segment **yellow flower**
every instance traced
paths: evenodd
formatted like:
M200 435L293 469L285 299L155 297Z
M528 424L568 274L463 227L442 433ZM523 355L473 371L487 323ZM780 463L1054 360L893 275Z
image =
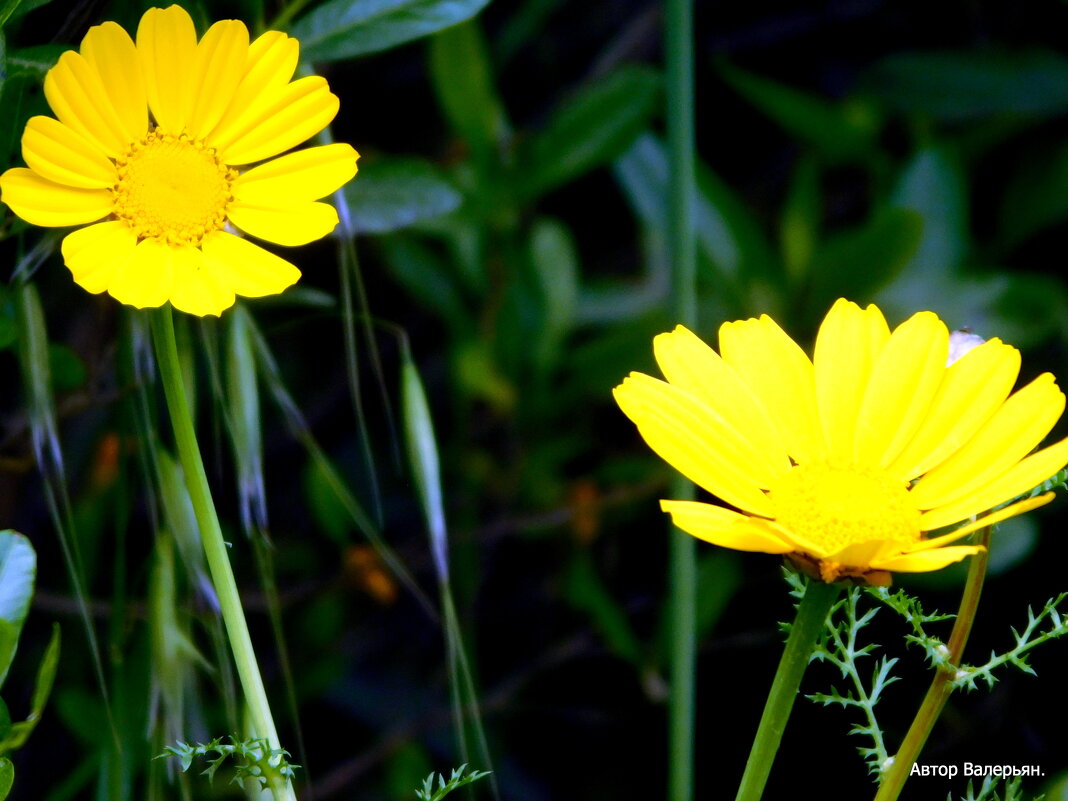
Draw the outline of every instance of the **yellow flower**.
M298 246L328 235L339 221L334 207L319 201L355 176L358 153L346 143L314 147L273 158L309 139L331 122L340 105L321 76L292 79L298 61L298 41L274 30L250 42L246 25L236 20L217 21L198 42L192 19L180 6L148 10L140 20L135 41L112 21L89 29L78 51L66 51L45 77L44 94L57 119L38 115L29 120L22 139L22 154L29 168L11 168L0 177L0 197L18 216L35 225L59 227L92 224L68 234L62 244L63 258L77 283L93 294L106 291L121 302L140 307L158 307L169 300L175 308L197 315L217 314L233 304L236 295L257 297L281 292L301 276L296 266L233 233L232 228L279 245Z
M687 477L735 509L699 502L662 500L677 526L697 537L728 548L782 554L828 583L846 577L887 584L887 571L919 572L938 569L980 550L978 545L949 545L972 532L1049 502L1053 492L1020 501L987 514L983 513L1032 489L1068 463L1068 439L1031 454L1065 410L1065 397L1047 372L1010 396L1020 368L1020 352L995 338L980 344L947 365L950 332L936 314L921 311L891 332L880 310L839 299L820 326L813 361L767 316L722 325L719 355L683 326L654 338L655 355L667 382L634 372L614 390L615 399L653 450ZM965 525L934 537L930 533L964 521Z

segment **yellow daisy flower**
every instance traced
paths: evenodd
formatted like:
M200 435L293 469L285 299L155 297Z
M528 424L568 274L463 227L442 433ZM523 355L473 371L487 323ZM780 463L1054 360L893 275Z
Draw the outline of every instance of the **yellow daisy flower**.
M334 118L340 103L321 76L291 80L298 62L298 41L274 30L250 42L247 27L236 19L216 22L198 42L192 19L181 7L150 8L141 18L135 41L113 21L89 29L78 51L66 51L45 77L43 92L57 119L38 115L28 121L21 143L27 168L10 168L0 178L0 197L19 217L35 225L57 227L88 225L65 236L61 254L75 281L91 293L109 292L117 300L138 307L157 307L170 300L175 308L197 315L219 314L241 296L255 297L279 293L299 279L300 271L292 264L234 233L233 228L279 245L299 246L328 235L339 221L334 207L319 201L355 176L358 153L346 143L312 147L275 158L318 133Z
M980 550L979 546L949 544L976 530L1040 506L1052 499L1052 492L984 513L1032 489L1068 463L1068 438L1031 454L1064 412L1065 398L1048 372L1010 395L1020 368L1020 352L995 338L973 347L956 360L949 360L951 334L936 314L921 311L891 332L879 308L838 300L820 327L812 361L769 316L723 324L718 354L683 326L654 338L655 355L667 382L635 372L614 389L614 397L653 450L687 477L734 508L698 502L662 500L661 505L678 527L701 539L732 549L780 554L827 583L846 576L877 584L889 583L888 571L918 572L938 569ZM937 536L929 533L963 522L963 526Z

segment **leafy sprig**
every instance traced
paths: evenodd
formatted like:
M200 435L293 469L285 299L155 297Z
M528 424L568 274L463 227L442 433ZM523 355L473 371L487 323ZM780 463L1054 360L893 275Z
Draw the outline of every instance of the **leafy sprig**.
M982 679L987 685L988 689L993 687L997 680L992 671L1004 665L1012 665L1031 675L1037 675L1027 661L1027 653L1042 643L1068 634L1068 619L1063 618L1057 607L1068 597L1068 593L1062 593L1049 601L1037 615L1028 607L1028 621L1022 632L1011 629L1016 642L1013 648L1001 654L992 651L990 658L985 664L977 666L964 665L959 668L953 680L954 688L965 688L970 691L976 689L977 680ZM1045 621L1049 621L1049 628L1039 631Z
M852 685L844 694L832 686L830 693L816 693L806 696L812 700L825 705L837 704L845 708L854 707L863 713L865 722L855 724L849 733L871 738L872 746L858 746L858 751L866 761L870 772L877 775L881 773L889 757L874 709L887 686L897 680L890 672L899 659L883 657L876 660L869 684L858 669L858 659L871 654L878 646L873 643L858 647L858 634L877 615L878 607L859 615L859 602L863 594L860 587L852 587L832 609L828 617L828 623L812 655L812 660L828 662L839 669L843 678L848 678Z
M924 627L930 624L954 619L956 615L938 612L926 613L919 600L901 589L891 594L886 587L869 588L869 593L904 619L913 629L912 633L905 635L906 642L917 645L922 648L931 667L941 667L947 663L950 651L941 638L928 634Z
M440 773L436 775L437 787L435 791L435 774L433 773L427 776L423 783L422 789L415 791L416 797L421 801L440 801L453 791L469 784L488 775L488 771L474 771L465 774L467 767L466 763L452 770L451 777L447 781Z
M970 780L964 797L959 797L958 801L1025 801L1021 788L1023 780L1019 777L1011 778L986 776L976 795ZM998 789L1004 782L1004 795L999 794ZM1045 795L1036 797L1031 801L1043 801ZM947 801L953 801L952 795L947 795Z
M228 743L224 743L222 738L216 738L209 742L192 745L179 741L173 746L168 746L155 758L178 757L182 771L187 772L197 757L202 757L208 761L208 767L200 773L213 782L216 771L228 760L233 760L234 774L230 782L239 783L249 779L257 781L263 789L274 780L291 780L297 767L288 761L289 753L283 749L270 749L265 738L242 740L230 735Z

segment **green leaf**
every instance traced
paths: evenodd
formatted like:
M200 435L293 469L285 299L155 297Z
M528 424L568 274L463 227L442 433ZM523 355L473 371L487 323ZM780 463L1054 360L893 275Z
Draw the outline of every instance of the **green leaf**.
M643 659L643 649L629 622L628 617L605 585L594 565L589 552L584 549L573 556L567 573L565 589L568 600L573 606L589 615L592 623L604 639L607 646L611 652L634 665L640 666Z
M917 152L902 173L890 199L890 207L912 210L921 215L923 222L923 237L906 269L915 270L925 275L938 270L952 270L963 262L969 249L967 185L964 170L954 152L946 146L931 145Z
M382 237L380 242L385 258L385 264L392 278L406 290L414 300L448 323L455 333L464 334L469 333L475 324L474 316L468 308L447 263L437 251L411 236L399 235Z
M699 163L697 169L697 195L694 211L694 222L700 268L703 275L716 283L717 289L723 290L723 280L734 281L740 276L763 276L769 272L773 260L770 246L760 227L747 206L730 187L703 164ZM651 133L643 133L614 164L615 175L635 213L645 226L652 228L662 240L667 234L667 197L668 163L666 147L660 139Z
M387 233L407 227L423 220L447 214L459 207L463 199L459 191L428 161L411 158L378 161L362 168L357 179L348 183L343 190L345 199L349 203L353 232L358 233Z
M647 67L625 66L609 76L588 85L555 112L545 129L532 138L521 163L520 196L532 199L611 161L623 153L646 126L656 109L660 86L659 74Z
M3 639L5 647L0 653L0 686L6 676L13 657L17 638L25 619L33 592L36 572L36 555L28 539L20 534L9 530L0 532L0 619L13 628L14 641L11 640L11 632L5 632Z
M5 757L0 757L0 801L4 801L7 797L13 784L14 776L14 767L12 762Z
M871 298L878 289L889 282L912 258L920 242L923 230L923 219L917 212L903 209L893 209L876 215L861 227L841 234L827 242L813 257L809 301L807 306L821 314L839 297L853 298L859 302Z
M1058 141L1052 145L1027 150L1019 167L1010 178L1001 203L999 241L1002 248L1012 248L1036 233L1068 218L1068 192L1063 191L1068 184L1068 143Z
M892 56L875 65L865 78L864 86L896 111L912 114L925 114L941 122L961 122L999 115L1052 116L1068 112L1068 57L1041 48L1012 52L992 50L944 51L900 54Z
M430 41L429 54L430 72L436 95L449 122L477 156L488 160L501 145L509 130L503 106L494 86L492 69L481 28L476 20L469 21L438 33Z
M7 54L6 65L8 78L25 75L43 79L44 75L56 64L61 54L71 48L65 45L48 44L10 50Z
M490 0L330 0L295 22L289 33L300 41L302 58L310 62L338 60L385 50L434 33L469 19L480 11Z
M1 697L0 699L0 751L4 751L9 750L3 747L3 741L7 738L10 731L12 722L9 710L6 703Z
M2 30L4 26L13 13L19 6L21 0L3 0L0 3L0 34L2 34ZM0 57L3 54L2 35L0 35ZM3 63L0 63L1 68Z
M721 76L731 87L792 135L807 142L835 161L855 160L868 154L874 146L881 122L875 110L856 101L841 103L835 103L824 98L810 94L725 64L720 70Z
M9 0L9 4L16 6L10 14L10 19L16 19L21 17L33 10L52 2L52 0L20 0Z
M780 232L783 260L788 274L796 278L801 277L807 271L818 242L823 211L819 166L816 159L810 155L799 159L789 188L780 223Z
M577 248L571 230L560 221L553 219L539 219L533 224L530 239L530 256L541 292L543 309L538 341L535 346L534 358L540 369L547 371L555 364L564 342L574 323L579 293L579 268Z
M54 624L51 638L38 669L31 701L31 711L25 720L12 725L8 734L0 740L0 752L8 752L21 748L38 723L53 687L60 653L60 628L58 624Z

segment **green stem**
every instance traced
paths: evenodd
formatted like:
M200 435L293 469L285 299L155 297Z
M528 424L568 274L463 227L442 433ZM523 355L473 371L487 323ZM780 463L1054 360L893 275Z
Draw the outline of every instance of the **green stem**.
M675 322L693 328L696 322L696 270L694 228L695 165L693 31L692 0L664 0L664 36L667 133L670 163L668 253L672 271L672 311ZM668 589L671 614L670 646L669 753L668 801L691 801L693 793L694 753L694 711L696 656L696 544L694 538L678 530L671 530ZM671 498L691 499L695 496L693 484L681 478L673 484Z
M884 774L875 797L877 801L896 801L941 712L954 689L952 682L973 624L988 565L991 526L980 530L977 543L985 548L972 557L959 609L947 647L949 652L944 663L938 669L914 720L890 766Z
M151 321L156 355L180 460L197 521L211 576L219 600L223 619L253 728L252 735L266 739L271 749L281 748L227 552L197 441L184 386L170 306L152 313ZM295 801L296 797L289 781L273 775L270 785L275 801Z
M770 690L735 801L758 801L761 797L797 694L800 683L828 614L839 594L840 585L808 580L805 593L799 604L794 622Z

